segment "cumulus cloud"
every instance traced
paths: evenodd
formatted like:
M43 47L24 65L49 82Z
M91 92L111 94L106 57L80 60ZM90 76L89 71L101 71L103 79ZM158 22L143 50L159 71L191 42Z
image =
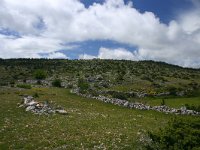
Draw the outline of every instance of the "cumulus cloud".
M107 0L101 4L95 3L87 8L84 5L81 1L77 0L14 0L0 0L0 29L17 33L19 36L0 34L0 47L0 57L6 58L15 57L41 57L40 53L55 53L59 50L67 49L70 47L65 43L70 43L91 40L110 40L138 47L137 51L134 53L128 51L124 49L118 49L112 50L113 54L113 58L120 59L129 59L133 60L142 59L150 59L164 61L184 66L200 67L200 21L199 0L193 0L193 2L196 6L196 8L190 12L186 12L179 16L177 20L173 20L168 24L164 24L151 12L146 12L142 13L135 9L131 3L125 4L123 0ZM110 52L110 50L101 48L98 57L111 59L111 56L103 55ZM86 58L90 58L90 54L84 54L79 57Z
M52 59L67 59L68 57L64 54L60 52L55 52L48 54L47 58Z
M136 58L133 53L125 49L121 48L116 49L100 48L98 58L103 59L116 59L131 60L136 60Z
M129 51L123 48L112 49L108 48L101 47L99 50L99 52L97 56L90 55L86 54L83 54L79 55L79 59L92 59L96 58L103 59L110 59L125 60L137 60L137 58L136 53L132 52Z
M64 48L64 46L60 45L60 40L51 39L47 38L30 36L25 36L22 38L18 38L11 36L0 35L0 44L1 42L0 49L0 56L4 58L9 58L13 57L20 58L34 58L34 57L38 58L40 57L39 53L50 53L55 51L55 50Z
M79 59L86 59L86 60L98 58L99 57L91 55L85 54L81 54L80 56L79 54Z

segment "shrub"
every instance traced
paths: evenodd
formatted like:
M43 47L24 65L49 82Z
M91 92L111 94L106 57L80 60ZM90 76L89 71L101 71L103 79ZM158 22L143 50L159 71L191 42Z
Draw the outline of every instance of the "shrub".
M127 99L126 95L120 92L114 92L112 95L113 98L122 99L123 100L127 100Z
M170 95L176 96L177 88L172 86L170 87L168 87L168 91L170 92Z
M78 86L80 90L80 93L84 93L89 89L89 85L84 79L80 78L78 81Z
M89 92L91 95L96 97L100 95L99 94L97 91L93 90L89 90Z
M142 75L141 78L142 80L146 80L152 82L153 82L153 81L150 76L144 75Z
M47 75L47 73L43 70L38 69L38 71L37 69L34 73L34 77L39 80L45 79Z
M149 136L152 141L151 143L146 146L147 149L154 150L154 149L159 150L161 149L166 150L183 150L196 149L200 148L200 142L199 144L200 138L200 122L198 118L196 119L183 119L173 118L164 129L159 130L159 132L155 133L153 133L149 132Z
M52 81L52 86L57 87L61 87L61 80L59 79L54 79L56 80Z
M193 110L199 112L200 112L200 105L195 106L193 105L185 104L186 109Z
M0 86L7 86L9 84L7 82L1 81L0 82Z
M23 79L23 82L26 83L26 79Z
M39 94L37 93L38 92L34 93L33 97L35 98L39 98Z
M165 105L165 99L162 99L161 105Z
M17 87L27 89L31 89L32 88L31 85L27 84L17 84Z
M73 84L69 84L68 83L67 88L72 89L73 88Z
M13 87L14 87L15 83L15 81L10 81L10 86Z
M14 85L15 83L15 81L13 80L9 82L11 83L9 84Z

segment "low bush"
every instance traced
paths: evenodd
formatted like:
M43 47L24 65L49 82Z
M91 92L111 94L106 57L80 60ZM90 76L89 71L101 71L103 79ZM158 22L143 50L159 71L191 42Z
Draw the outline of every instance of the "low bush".
M3 81L0 81L0 86L8 86L8 83Z
M47 77L47 73L43 70L39 69L34 72L34 77L39 80L45 79Z
M172 86L168 87L167 89L170 93L170 95L175 96L176 96L177 88Z
M52 86L57 87L61 87L61 80L59 79L54 79L56 80L52 81Z
M39 98L39 94L37 92L33 94L34 99L35 98Z
M200 112L200 105L195 105L197 106L186 104L185 103L185 107L190 110L194 110L195 111Z
M90 86L89 85L84 79L80 78L78 81L78 86L80 90L80 93L85 94L83 93L87 93L86 92L89 88Z
M124 94L120 92L114 92L112 95L113 98L122 99L123 100L127 100L127 96Z
M149 150L184 150L199 149L200 147L200 121L198 118L194 119L183 119L173 118L164 129L160 129L159 132L155 133L149 132L149 136L152 142L145 147Z
M17 87L27 89L31 89L32 88L31 85L27 84L17 84Z
M165 105L165 99L162 99L161 104L162 106Z

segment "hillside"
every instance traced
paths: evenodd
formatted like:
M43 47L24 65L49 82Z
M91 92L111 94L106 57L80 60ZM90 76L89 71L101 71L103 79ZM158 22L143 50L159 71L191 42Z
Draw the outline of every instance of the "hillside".
M123 86L124 84L126 87L125 91L132 90L148 88L158 89L171 86L179 87L183 87L188 86L191 84L200 84L200 70L196 69L189 69L176 66L160 62L146 61L141 61L137 62L131 61L105 60L58 60L36 59L8 59L6 60L0 60L0 69L1 73L0 77L2 84L6 84L12 81L21 80L27 80L34 79L34 74L35 70L40 69L44 70L47 74L47 79L60 78L64 81L71 81L75 80L79 78L83 78L90 82L98 83L102 80L102 84L105 83L105 87L108 86L113 88L119 85Z
M157 149L164 146L174 146L180 149L199 148L199 124L200 100L200 69L185 68L160 62L148 61L137 61L139 62L120 60L58 60L36 59L0 59L0 100L1 104L0 109L0 149L151 149ZM28 111L26 107L20 105L22 99L27 96L32 96L37 101L47 103L56 108L67 110L67 115L42 113L36 114L32 111ZM163 143L169 142L169 145L164 144L155 140L161 138L173 138ZM148 107L151 109L143 109L129 106L133 104L133 105ZM179 123L176 127L168 122L174 119L176 120L174 124ZM123 103L116 106L110 100ZM160 110L160 108L171 110L167 111ZM176 136L180 141L176 144ZM106 100L98 101L99 97ZM149 131L152 135L149 138Z
M97 94L100 92L111 94L106 91L115 91L124 93L131 92L137 92L138 97L150 96L154 96L158 95L163 96L193 96L198 93L198 90L200 86L200 70L194 69L184 68L160 62L146 61L141 61L137 62L131 61L103 60L49 60L43 59L39 60L35 59L15 59L11 60L0 60L0 85L6 85L19 82L30 83L35 83L35 73L38 70L42 70L46 74L44 83L51 86L51 82L55 79L60 79L63 86L71 88L76 88L80 79L88 85L87 89L84 89L87 93L90 89L90 93Z

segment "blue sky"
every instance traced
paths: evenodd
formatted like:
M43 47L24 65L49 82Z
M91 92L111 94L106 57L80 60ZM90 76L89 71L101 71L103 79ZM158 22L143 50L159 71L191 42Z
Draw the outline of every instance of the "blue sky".
M26 1L22 0L0 0L0 58L56 58L79 59L90 59L94 58L107 59L150 60L162 61L187 67L200 67L200 2L199 0L47 0L30 0Z
M126 0L123 2L127 3L131 1L133 4L133 6L141 12L149 11L155 13L156 16L159 17L162 22L167 23L173 19L175 19L178 13L180 13L186 10L192 9L194 6L191 0ZM105 1L103 0L82 0L82 1L86 7L88 7L94 3L101 3L101 4Z

